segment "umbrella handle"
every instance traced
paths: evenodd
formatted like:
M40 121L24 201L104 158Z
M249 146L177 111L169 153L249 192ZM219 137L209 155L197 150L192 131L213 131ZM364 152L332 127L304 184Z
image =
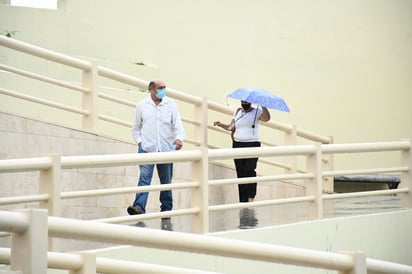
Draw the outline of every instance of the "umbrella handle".
M253 122L252 128L254 129L255 128L256 118L259 107L259 105L257 105L257 110L256 108L255 116Z

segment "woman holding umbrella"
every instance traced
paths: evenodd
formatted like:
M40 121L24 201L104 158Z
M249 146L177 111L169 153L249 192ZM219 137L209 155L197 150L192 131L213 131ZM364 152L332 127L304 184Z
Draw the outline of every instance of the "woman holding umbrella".
M233 116L232 121L228 124L224 124L219 121L215 121L214 125L233 132L232 136L233 140L232 148L253 147L259 147L261 146L259 134L259 121L263 121L266 122L270 120L270 113L266 107L256 108L252 107L250 102L242 100L241 103L241 108L237 109ZM249 158L245 159L234 159L235 166L238 178L251 177L256 177L256 170L258 158ZM239 202L253 202L256 195L257 183L250 183L246 184L238 184L239 196Z

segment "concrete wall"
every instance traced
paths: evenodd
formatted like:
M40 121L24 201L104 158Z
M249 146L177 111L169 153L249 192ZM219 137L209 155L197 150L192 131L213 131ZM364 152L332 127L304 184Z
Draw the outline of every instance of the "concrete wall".
M236 88L244 86L267 88L285 99L290 107L291 113L272 111L273 120L295 124L299 127L324 135L334 136L336 143L396 140L412 137L411 109L412 37L412 2L408 0L362 0L334 1L316 0L312 1L298 0L221 1L211 0L194 2L189 0L169 1L165 0L143 1L126 0L120 2L105 0L94 1L60 0L62 8L56 11L0 5L0 32L7 30L18 30L14 38L70 55L97 61L101 64L147 80L154 77L162 77L168 86L197 96L207 96L210 100L231 106L235 109L238 105L238 101L226 100L225 95ZM385 156L381 159L336 159L335 164L344 167L352 163L374 166L398 158ZM25 57L16 58L11 51L0 48L0 59L4 64L28 65ZM10 111L22 108L23 113L29 109L19 102L3 96L0 101L0 109ZM51 76L80 80L72 75L64 74L47 62L40 69Z
M311 249L329 252L362 251L369 258L404 264L412 265L411 249L412 243L412 236L408 232L412 225L412 210L400 211L351 217L326 219L250 230L241 230L210 234L212 236L271 244ZM162 250L152 248L134 247L122 247L97 251L98 256L130 260L135 261L176 266L220 272L228 274L249 273L286 273L293 274L312 273L338 273L334 271L284 265L273 263L261 262L208 255Z

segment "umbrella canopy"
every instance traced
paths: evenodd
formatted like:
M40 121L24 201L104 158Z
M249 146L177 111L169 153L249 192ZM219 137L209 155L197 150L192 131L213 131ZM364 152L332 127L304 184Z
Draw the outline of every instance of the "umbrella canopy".
M239 88L234 91L228 94L227 97L240 100L259 105L265 107L286 112L290 111L287 105L283 99L277 96L266 90L258 88Z

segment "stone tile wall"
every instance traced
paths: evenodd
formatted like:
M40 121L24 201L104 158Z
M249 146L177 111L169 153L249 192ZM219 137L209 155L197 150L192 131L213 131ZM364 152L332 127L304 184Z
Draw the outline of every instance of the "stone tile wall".
M58 154L63 156L76 155L89 155L133 153L137 150L135 144L128 143L88 132L72 129L57 125L0 112L0 138L1 142L0 159L10 159L34 157L50 154ZM62 170L62 191L70 191L116 187L128 187L136 185L139 171L137 166L127 166L123 167L95 168ZM126 194L87 198L63 200L61 216L86 220L122 216L127 214L126 209L134 200L134 193ZM39 172L17 172L15 173L0 173L0 197L7 197L38 193L39 183ZM262 200L274 197L287 197L303 194L303 187L277 182L259 184L256 200ZM236 203L238 200L237 185L211 187L209 194L209 205L219 204ZM210 163L209 168L209 179L226 178L233 178L235 174L233 168L222 164ZM174 183L191 181L191 163L175 163L174 168ZM177 190L173 192L175 209L190 207L190 190ZM159 192L150 192L147 208L148 213L160 211ZM37 202L28 204L10 205L0 206L0 210L21 208L38 207ZM152 184L159 184L156 172ZM234 216L228 216L229 219Z

